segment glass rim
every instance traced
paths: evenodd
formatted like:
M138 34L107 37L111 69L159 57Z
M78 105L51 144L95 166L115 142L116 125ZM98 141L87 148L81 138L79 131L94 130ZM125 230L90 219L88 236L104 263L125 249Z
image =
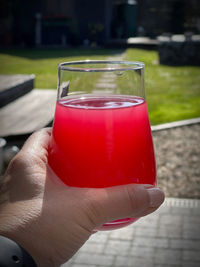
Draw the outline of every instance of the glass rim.
M144 69L145 65L143 62L133 61L113 60L82 60L78 61L61 62L58 66L59 71L64 70L70 71L85 72L105 72L120 71L135 70L139 70ZM88 67L84 67L85 64L91 64L91 66L94 64L98 64L123 65L121 64L126 65L128 66L108 66L100 68L94 67L96 68ZM69 65L83 65L83 67L83 68L77 67L72 67Z

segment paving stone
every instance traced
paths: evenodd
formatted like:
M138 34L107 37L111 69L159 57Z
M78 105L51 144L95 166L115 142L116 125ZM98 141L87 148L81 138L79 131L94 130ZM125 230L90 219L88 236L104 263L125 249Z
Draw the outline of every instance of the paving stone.
M167 206L163 204L160 208L156 211L157 215L164 214L169 214L170 213L171 214L172 207Z
M134 257L129 257L117 256L115 262L114 266L123 267L142 267L140 266L145 267L154 267L154 265L153 260L149 259L148 260L140 258Z
M99 88L103 88L108 89L106 88L110 89L114 89L118 86L114 83L100 82L96 84L96 87Z
M200 265L200 251L196 251L186 250L187 251L183 251L183 260L187 261L191 261L195 262L195 261L199 262L199 267Z
M199 241L195 240L190 240L176 239L172 239L168 242L170 242L170 247L176 249L183 249L194 250L198 250L200 253L200 239Z
M183 228L185 229L189 229L194 227L195 225L197 229L198 228L200 223L200 217L195 215L189 216L184 216L183 221Z
M81 250L83 252L85 251L91 253L95 252L96 253L102 253L104 249L105 244L102 242L86 242L88 243L84 244Z
M96 265L80 264L73 264L69 267L95 267Z
M200 265L200 263L198 262L188 261L190 262L185 261L187 262L183 262L182 267L199 267Z
M182 252L180 250L164 249L158 248L155 254L155 258L154 259L156 264L167 264L172 266L177 265L181 266L181 260Z
M90 237L89 242L95 242L106 243L109 237L110 233L111 232L104 231L106 232L102 231L100 231L94 234Z
M151 258L152 259L154 258L155 248L151 247L145 247L133 246L130 250L130 255L141 258L146 259L146 260Z
M174 238L181 238L182 236L182 227L175 227L172 225L159 225L158 229L157 230L157 237Z
M140 236L143 237L154 237L156 235L157 231L157 230L156 228L148 227L138 227L135 234L136 237Z
M107 73L102 73L104 74L100 77L103 79L110 78L112 78L113 80L116 79L116 75L115 74L110 72L105 72Z
M169 246L169 240L166 238L147 237L136 237L135 239L134 237L133 244L134 246L151 247L164 248L168 248Z
M157 228L158 226L158 215L156 213L155 211L155 213L141 218L136 222L135 223L135 224L140 226L141 227L146 227Z
M198 239L199 241L200 237L200 231L197 227L196 229L197 226L194 226L193 224L194 228L192 228L192 224L190 229L184 229L183 232L183 238L188 239ZM199 228L199 225L198 226Z
M77 264L75 263L70 266L68 267L106 267L103 265L101 265L97 264L99 265L95 264L90 265L92 264Z
M130 241L120 240L109 240L106 245L105 248L104 252L105 254L114 255L127 255L129 254L130 246L131 248L131 243Z
M107 76L105 78L103 75L100 81L104 83L114 83L116 79L115 77L111 77Z
M112 255L97 254L93 253L94 254L88 253L86 253L80 252L76 259L75 258L75 263L78 264L86 264L95 265L99 263L100 264L106 267L107 266L112 266L114 260L114 256Z
M110 95L114 93L114 89L109 89L105 88L107 89L103 88L101 89L100 87L99 89L95 89L91 92L94 94L98 94L101 95L110 94Z
M66 263L61 265L61 267L71 267L73 263L76 256L76 255L73 257L68 261Z
M115 231L111 231L110 234L109 238L111 239L124 240L132 240L137 228L136 229L135 224L133 224L129 226Z
M184 217L178 214L176 216L174 213L173 217L171 214L164 214L160 216L160 224L162 225L166 225L181 226L183 218Z
M192 209L191 212L192 215L195 215L198 216L196 215L200 216L200 208L195 208L197 209Z
M180 207L182 208L178 207L173 207L171 210L171 214L175 214L176 216L177 213L181 215L187 215L188 216L192 214L192 209L188 209L187 207Z

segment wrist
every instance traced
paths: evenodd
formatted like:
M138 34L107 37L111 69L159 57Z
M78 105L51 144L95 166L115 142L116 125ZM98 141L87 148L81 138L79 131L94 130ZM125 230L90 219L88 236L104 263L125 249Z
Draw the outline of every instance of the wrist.
M4 201L2 201L2 197L1 195L0 210L0 238L1 236L5 238L6 238L11 241L19 246L20 246L21 250L27 251L28 254L36 261L34 255L33 257L32 252L28 247L27 249L26 239L31 245L31 239L26 238L26 224L23 220L22 212L21 214L20 215L20 210L22 211L23 209L23 203L18 203L16 202L10 203L10 200L7 199L7 197L4 197ZM20 250L18 247L17 251L22 254L23 253L18 251Z
M6 266L10 267L11 266L16 266L16 264L21 266L28 267L35 267L37 266L35 262L29 253L23 248L18 244L12 240L4 236L1 236L0 234L0 245L1 249L0 260L0 266Z
M48 257L52 257L47 253L51 250L48 244L42 244L44 240L40 240L37 234L37 228L36 217L35 220L35 226L30 222L31 220L32 214L27 214L26 207L25 203L16 203L12 204L8 203L1 206L0 215L0 236L3 236L15 242L29 254L37 265L35 266L41 267L58 266ZM24 213L26 214L26 218L24 218ZM26 219L29 217L30 221Z
M40 258L37 253L37 250L34 250L34 245L32 240L30 236L26 235L24 230L20 231L21 230L17 229L17 225L15 225L14 218L11 219L13 220L6 220L6 225L4 219L2 222L0 217L0 239L2 236L11 240L15 243L32 258L35 263L35 266L49 266L47 265L40 264L43 262ZM25 266L27 265L23 265L21 266ZM0 245L1 247L1 242Z
M22 250L27 251L32 256L31 252L27 247L25 240L29 240L26 237L26 230L27 226L26 224L26 220L24 220L25 209L25 205L26 206L24 201L18 201L12 191L12 186L11 179L10 175L6 173L4 176L0 177L0 237L2 236L3 237L9 239L7 240L12 240L13 244L15 243L19 245ZM31 240L28 241L31 242Z

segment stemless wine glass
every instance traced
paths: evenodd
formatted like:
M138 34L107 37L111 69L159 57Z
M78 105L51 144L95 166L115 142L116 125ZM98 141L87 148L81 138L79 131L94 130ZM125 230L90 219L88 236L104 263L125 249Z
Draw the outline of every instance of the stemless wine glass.
M153 145L147 107L145 100L144 77L144 64L139 62L118 61L84 60L86 61L66 62L60 64L58 70L58 95L51 141L49 149L49 165L62 181L69 186L82 187L99 188L134 183L155 185L156 181L156 171ZM110 222L103 225L97 230L109 230L123 227L137 220L137 218L127 218Z

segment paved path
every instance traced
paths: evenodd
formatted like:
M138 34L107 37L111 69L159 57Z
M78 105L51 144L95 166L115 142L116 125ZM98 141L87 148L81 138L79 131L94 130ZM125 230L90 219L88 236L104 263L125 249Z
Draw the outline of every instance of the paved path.
M93 93L100 94L114 94L117 86L116 83L116 74L111 72L104 72L97 81L96 86L93 91ZM113 60L120 61L124 59L125 53L126 52L121 52L119 53L107 58L107 60ZM117 64L116 66L118 66Z
M142 218L130 226L117 230L105 232L99 232L93 235L89 240L70 261L62 266L63 267L144 267L200 267L200 200L181 199L171 198L167 198L165 202L158 211L148 216Z

